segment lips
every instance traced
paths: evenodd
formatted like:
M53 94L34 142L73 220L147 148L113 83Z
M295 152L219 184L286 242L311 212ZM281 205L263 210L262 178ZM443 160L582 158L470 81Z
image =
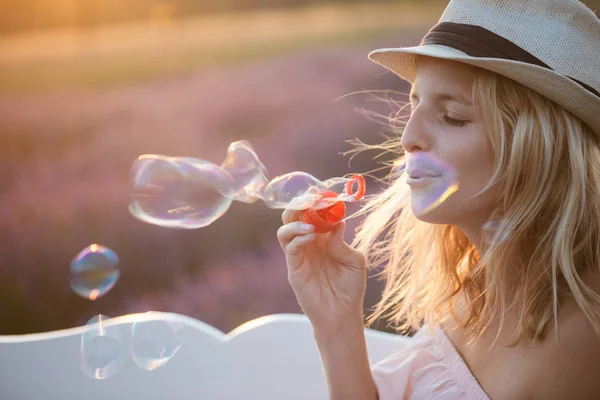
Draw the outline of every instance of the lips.
M415 179L426 178L432 178L439 177L442 175L441 174L435 171L431 171L419 168L409 168L407 171L407 175L411 178Z

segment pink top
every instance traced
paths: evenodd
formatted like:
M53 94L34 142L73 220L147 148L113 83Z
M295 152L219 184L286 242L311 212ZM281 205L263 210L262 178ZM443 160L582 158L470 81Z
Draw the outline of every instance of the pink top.
M373 375L379 394L379 400L448 400L452 399L485 400L490 400L475 378L462 358L441 328L436 328L431 335L425 325L410 340L405 348L372 366Z

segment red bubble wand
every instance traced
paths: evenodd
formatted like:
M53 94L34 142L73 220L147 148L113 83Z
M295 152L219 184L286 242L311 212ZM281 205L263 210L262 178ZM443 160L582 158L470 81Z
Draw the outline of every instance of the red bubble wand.
M318 207L319 200L316 205L301 211L301 217L303 222L315 225L315 233L326 233L332 231L346 215L346 206L344 201L338 201L333 204L323 208ZM360 201L364 197L366 190L366 183L365 179L362 175L354 174L346 184L344 194L352 198L352 202ZM325 191L321 193L321 199L336 198L338 194L332 191Z

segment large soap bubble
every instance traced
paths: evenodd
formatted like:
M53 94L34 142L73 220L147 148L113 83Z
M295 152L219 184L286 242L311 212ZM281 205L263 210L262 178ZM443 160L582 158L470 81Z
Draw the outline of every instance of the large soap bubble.
M308 173L298 171L279 176L269 181L267 177L267 171L248 141L236 141L229 146L225 160L220 166L207 161L188 157L173 157L158 155L142 155L134 163L132 169L133 198L128 210L139 220L166 227L194 229L208 226L227 212L233 200L252 204L261 199L268 208L303 210L302 216L305 221L315 224L317 231L325 232L332 229L345 216L345 202L354 202L362 199L365 193L365 179L360 175L354 175L349 178L332 178L323 182Z

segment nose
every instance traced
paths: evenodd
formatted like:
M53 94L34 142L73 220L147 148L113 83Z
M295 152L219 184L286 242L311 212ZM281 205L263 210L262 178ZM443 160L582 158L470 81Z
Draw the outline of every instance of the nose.
M426 126L424 110L417 106L412 112L410 117L405 127L401 137L401 144L406 152L411 153L418 151L425 151L430 150L430 140Z

